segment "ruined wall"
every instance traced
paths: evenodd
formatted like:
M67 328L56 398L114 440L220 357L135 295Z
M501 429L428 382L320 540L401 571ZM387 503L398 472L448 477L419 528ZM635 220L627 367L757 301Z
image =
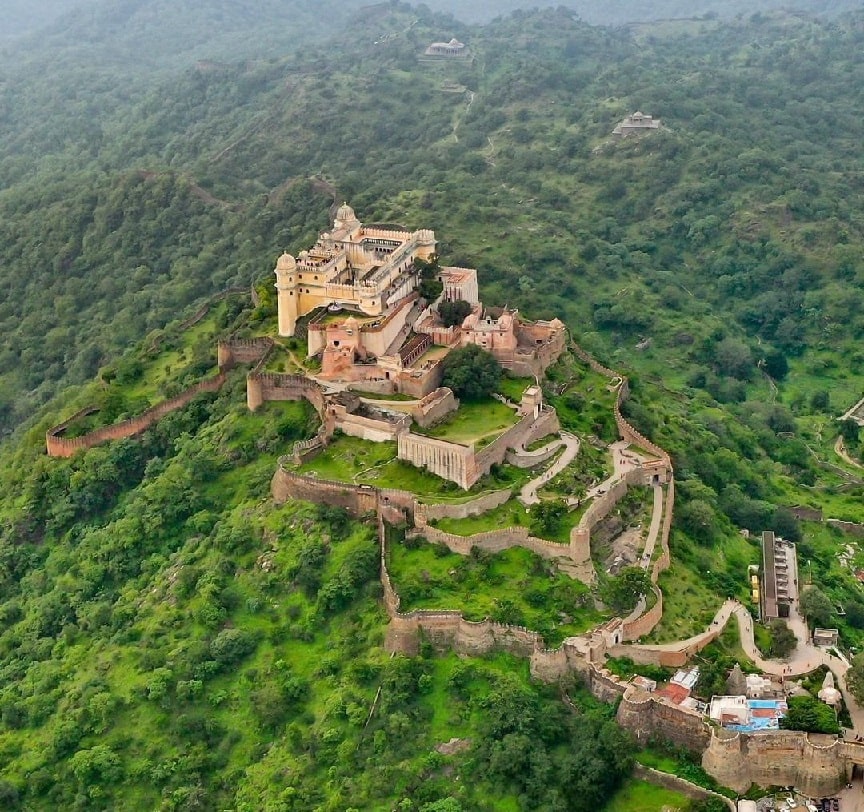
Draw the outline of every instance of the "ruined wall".
M859 537L864 536L864 525L836 519L826 519L826 524L839 530L842 532Z
M401 420L388 421L365 417L347 412L343 406L331 406L331 413L334 418L335 427L339 429L345 434L373 442L395 441L399 435L408 431L410 424L410 419L407 415Z
M219 391L226 379L224 372L194 385L179 395L163 402L149 409L140 415L110 426L102 427L78 438L65 438L58 435L67 429L74 420L96 410L92 408L83 410L69 420L49 430L46 434L46 449L49 457L71 457L78 449L87 449L108 441L128 438L143 432L167 414L183 407L201 393Z
M440 360L432 362L420 370L403 370L396 381L396 388L400 393L421 399L440 387L443 377L443 366Z
M742 734L713 727L713 735L703 755L702 763L705 770L722 784L743 793L754 783L764 786L779 785L793 785L805 794L816 796L833 794L845 783L847 772L844 744L835 737L794 731Z
M623 639L628 641L635 640L650 633L659 623L662 619L663 613L663 595L661 590L655 585L653 590L656 597L656 601L652 607L637 618L624 623L623 632Z
M234 339L220 340L217 345L217 362L219 369L225 371L229 370L238 364L258 364L270 351L274 346L273 340L265 337L248 339Z

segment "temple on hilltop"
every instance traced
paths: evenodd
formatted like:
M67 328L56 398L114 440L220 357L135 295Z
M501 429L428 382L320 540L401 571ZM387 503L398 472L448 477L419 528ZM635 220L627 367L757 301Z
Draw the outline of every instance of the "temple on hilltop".
M655 130L661 128L660 119L656 119L649 115L638 111L623 119L613 130L613 135L624 137L639 132L649 130Z
M465 58L470 54L466 45L455 38L451 38L450 42L433 42L425 49L425 56L430 57L457 58Z
M320 381L346 383L351 389L425 397L439 386L443 371L440 363L451 349L475 343L492 353L502 366L521 376L538 377L559 356L565 345L565 327L559 320L526 322L515 309L485 309L480 301L476 269L438 266L435 233L427 228L414 231L395 225L363 225L346 202L337 210L332 229L319 235L316 245L294 257L286 253L279 258L275 268L280 336L295 336L300 321L308 343L308 355L321 357ZM464 301L469 310L460 324L445 326L438 309L444 301ZM441 292L435 301L425 301L420 294L425 272L426 280L440 283Z

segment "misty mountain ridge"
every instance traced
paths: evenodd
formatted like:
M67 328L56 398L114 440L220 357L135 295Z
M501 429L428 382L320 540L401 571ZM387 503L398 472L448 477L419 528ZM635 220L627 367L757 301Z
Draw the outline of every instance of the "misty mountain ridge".
M153 0L6 0L4 25L0 30L0 42L13 42L34 34L86 33L86 25L147 25L155 23L181 53L194 43L182 39L193 19L205 19L217 27L210 37L218 42L219 36L267 27L267 32L274 34L272 26L282 24L296 36L306 25L312 33L325 19L330 29L344 21L347 13L374 5L361 0L346 0L340 3L298 0L263 0L259 3L235 2L168 3ZM602 4L587 0L450 0L429 0L424 5L434 11L447 13L464 22L483 23L521 9L561 6L572 9L585 21L597 25L617 25L674 18L690 18L710 14L723 18L775 10L798 11L816 15L837 14L861 7L859 0L612 0Z

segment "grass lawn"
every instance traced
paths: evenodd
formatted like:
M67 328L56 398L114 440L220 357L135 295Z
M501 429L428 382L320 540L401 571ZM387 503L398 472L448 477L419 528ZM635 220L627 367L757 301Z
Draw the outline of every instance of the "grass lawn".
M396 442L375 443L344 435L338 437L318 456L302 465L298 471L307 474L315 474L323 479L352 483L369 484L378 487L410 491L429 501L460 502L467 501L487 492L519 486L531 476L531 472L508 466L502 466L496 479L490 476L482 478L470 491L465 491L455 484L401 460L396 459Z
M534 380L530 378L518 378L505 375L502 380L498 388L499 393L516 403L521 402L522 394L527 387L534 385Z
M459 409L440 424L427 429L416 427L412 430L416 433L463 445L468 445L486 439L491 440L518 422L518 414L512 409L493 399L483 401L462 403Z
M457 535L467 536L483 532L514 526L529 526L530 518L525 507L515 499L511 499L499 507L479 515L460 519L440 519L436 526L443 531Z
M479 515L460 519L441 519L437 524L438 528L451 534L466 536L503 528L521 526L529 528L531 523L530 516L523 505L514 498L499 507ZM569 544L571 529L577 525L587 506L566 514L558 529L552 533L543 534L533 533L533 535L564 544Z
M630 778L610 800L604 808L604 812L662 812L669 809L685 809L689 802L688 798L682 794L647 782Z
M451 553L445 547L418 540L394 544L389 549L391 578L402 599L401 611L416 609L454 609L462 611L469 620L480 621L488 617L506 623L522 625L541 633L548 645L559 645L564 638L580 634L602 621L603 615L596 611L588 587L558 572L553 564L522 548L513 548L494 555L481 552L466 557Z

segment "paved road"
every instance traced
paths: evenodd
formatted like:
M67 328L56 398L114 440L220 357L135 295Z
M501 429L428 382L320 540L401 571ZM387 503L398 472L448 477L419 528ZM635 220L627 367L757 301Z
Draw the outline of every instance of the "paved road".
M660 531L663 509L663 486L656 483L653 487L653 508L652 517L641 562L642 569L647 569L650 565L657 539Z
M753 620L748 610L737 600L727 600L720 608L706 631L685 640L664 644L640 646L648 650L681 651L705 644L723 628L733 615L738 623L742 649L758 668L767 674L787 678L796 677L808 673L823 664L834 673L838 689L842 692L852 720L854 731L864 736L864 711L848 690L845 681L845 674L849 667L848 662L812 645L805 622L799 615L795 603L791 608L788 623L798 641L798 646L788 659L782 661L764 659L755 644Z
M536 492L567 467L577 456L580 448L580 442L577 437L566 432L561 432L560 436L565 447L563 452L553 464L541 475L524 485L519 496L519 501L524 505L529 506L541 502Z

